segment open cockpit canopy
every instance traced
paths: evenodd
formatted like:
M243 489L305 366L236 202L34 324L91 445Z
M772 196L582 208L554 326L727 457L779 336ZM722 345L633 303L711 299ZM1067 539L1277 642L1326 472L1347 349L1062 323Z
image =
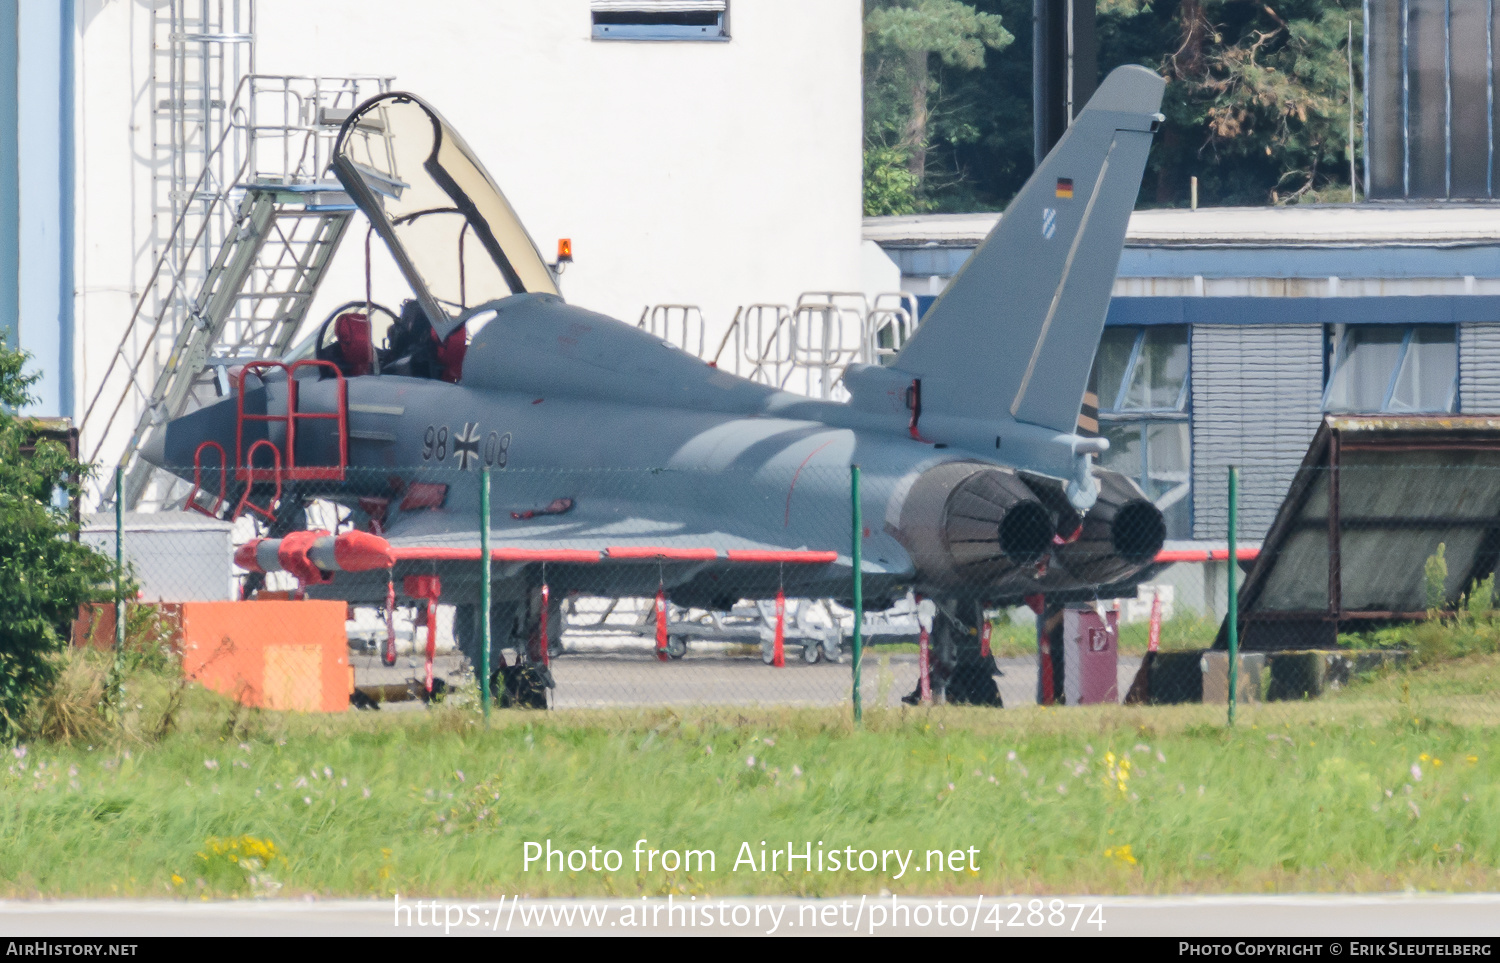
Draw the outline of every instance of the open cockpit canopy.
M426 310L440 339L452 331L465 309L520 292L558 294L555 277L508 201L467 145L435 110L410 93L385 93L366 102L347 119L340 132L333 163L336 175L387 243L395 260Z

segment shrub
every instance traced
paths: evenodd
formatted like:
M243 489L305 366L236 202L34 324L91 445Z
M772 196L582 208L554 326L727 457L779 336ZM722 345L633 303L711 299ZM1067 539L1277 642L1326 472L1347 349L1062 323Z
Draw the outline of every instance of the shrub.
M47 691L61 670L57 657L66 644L71 623L81 603L113 599L115 571L113 561L72 539L78 529L66 510L69 500L78 498L90 468L74 460L60 444L46 440L38 441L32 454L22 457L22 449L36 433L34 425L13 411L33 402L29 389L40 377L23 373L27 356L0 344L0 613L0 740L14 739L27 704Z

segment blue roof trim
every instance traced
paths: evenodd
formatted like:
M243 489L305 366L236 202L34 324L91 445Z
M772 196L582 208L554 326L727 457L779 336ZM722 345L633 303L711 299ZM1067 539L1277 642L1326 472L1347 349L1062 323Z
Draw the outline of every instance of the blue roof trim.
M1208 278L1316 278L1332 276L1352 278L1410 278L1495 277L1500 271L1496 243L1446 247L1358 245L1344 247L1318 246L1255 247L1249 245L1208 247L1138 247L1126 244L1117 269L1120 277L1190 277L1198 275Z
M1377 245L1342 247L1135 247L1126 242L1117 271L1119 277L1230 278L1418 278L1500 277L1500 243L1446 247L1385 247ZM979 242L965 244L922 246L882 245L890 257L900 266L903 275L951 277L958 272Z
M1396 324L1500 323L1500 295L1435 295L1425 296L1324 297L1113 297L1105 323L1110 326L1126 326L1176 324L1217 324L1221 325L1373 323Z

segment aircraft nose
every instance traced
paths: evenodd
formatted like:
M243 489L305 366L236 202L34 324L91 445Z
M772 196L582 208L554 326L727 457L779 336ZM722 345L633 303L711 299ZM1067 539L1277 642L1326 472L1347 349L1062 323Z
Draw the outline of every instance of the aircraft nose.
M149 463L158 467L166 467L166 443L167 425L157 425L138 448L139 456Z

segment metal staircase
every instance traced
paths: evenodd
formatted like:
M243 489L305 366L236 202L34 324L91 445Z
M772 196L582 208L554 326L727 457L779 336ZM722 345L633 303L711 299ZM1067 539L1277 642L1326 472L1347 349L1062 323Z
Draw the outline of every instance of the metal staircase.
M281 185L247 184L237 227L219 251L159 374L126 448L125 503L134 511L145 499L166 508L179 500L179 484L134 455L158 424L226 395L230 368L284 356L301 326L333 254L346 232L355 207L341 191L322 185L292 189Z
M180 208L110 364L98 380L83 423L93 461L109 446L126 470L123 498L131 511L178 507L189 487L141 461L136 454L157 426L228 393L230 367L282 357L291 346L356 208L327 173L331 150L342 120L364 99L389 89L389 78L330 78L248 75L242 78L223 113L226 125L198 162L198 180L175 195L194 201ZM111 478L101 500L111 504L117 495ZM132 419L135 425L127 441L119 430Z

